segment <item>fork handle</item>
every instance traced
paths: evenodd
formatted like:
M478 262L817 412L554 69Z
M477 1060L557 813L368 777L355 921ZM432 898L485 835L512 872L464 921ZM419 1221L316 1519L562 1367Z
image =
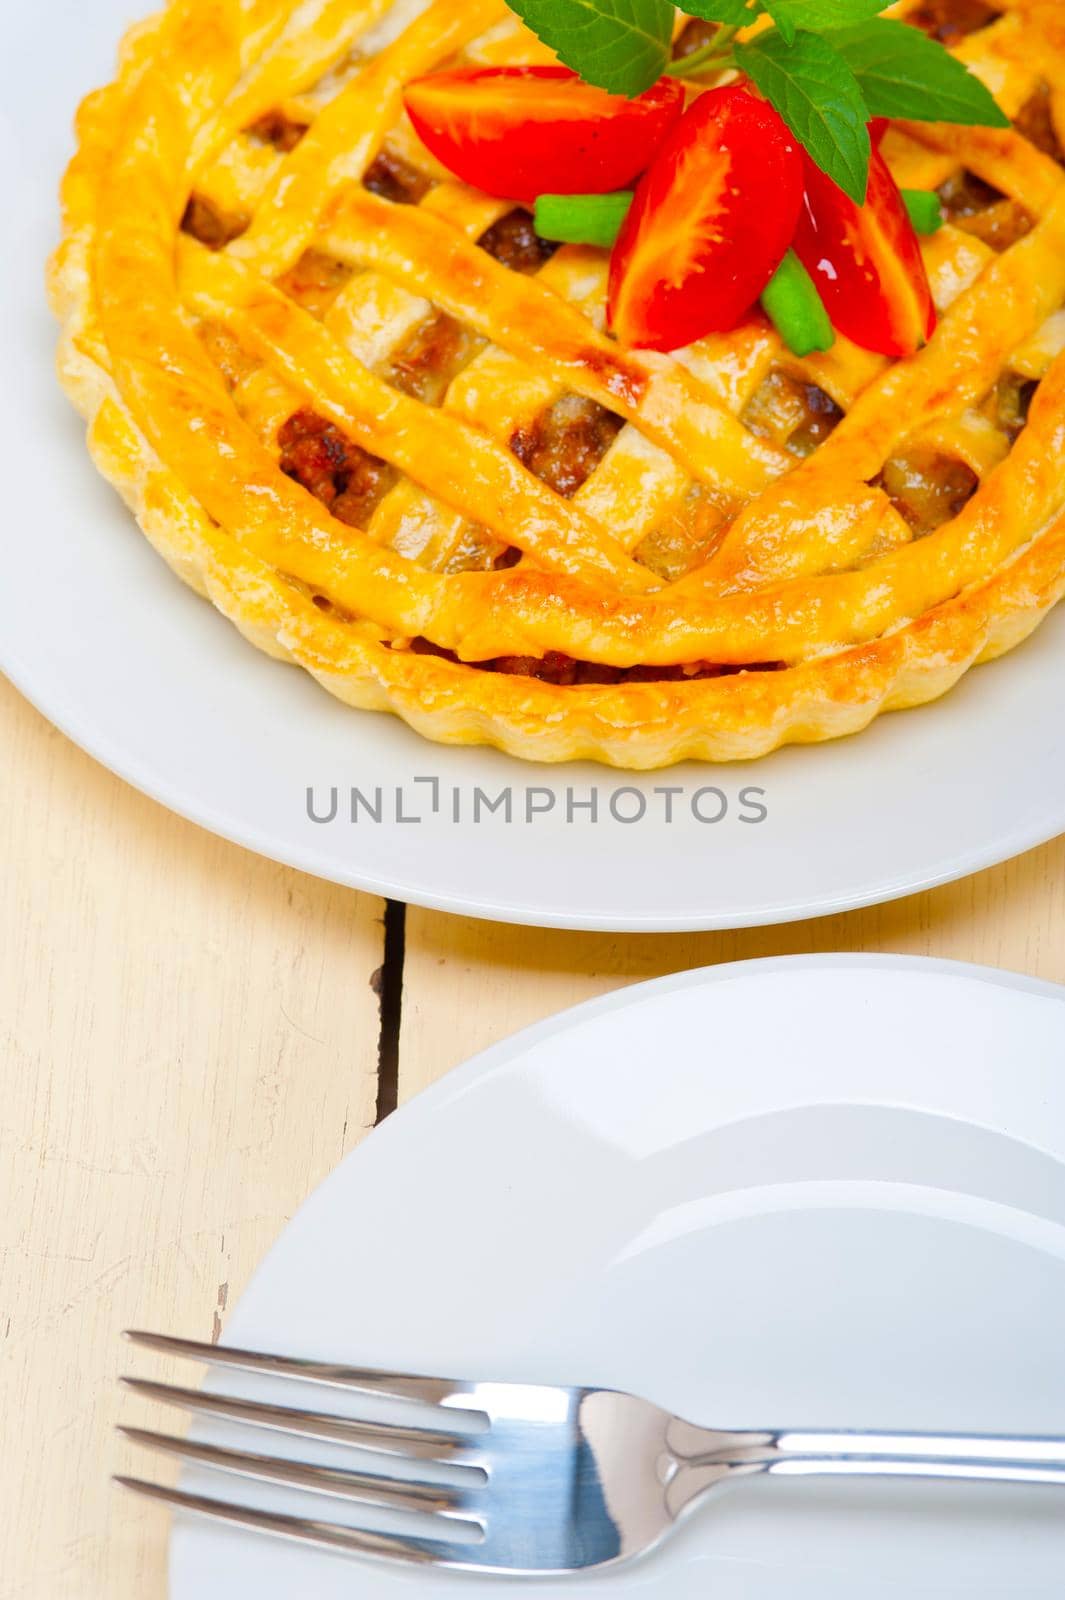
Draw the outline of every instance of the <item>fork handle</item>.
M669 1487L670 1506L676 1515L704 1492L730 1477L764 1474L795 1476L878 1477L1065 1486L1065 1439L1057 1438L811 1431L711 1434L684 1424L672 1434L670 1442L677 1455L679 1470Z
M1049 1468L1065 1473L1065 1438L1011 1436L810 1431L787 1431L768 1436L773 1467L806 1460L866 1461L887 1465L900 1462L933 1466L946 1464L991 1467Z

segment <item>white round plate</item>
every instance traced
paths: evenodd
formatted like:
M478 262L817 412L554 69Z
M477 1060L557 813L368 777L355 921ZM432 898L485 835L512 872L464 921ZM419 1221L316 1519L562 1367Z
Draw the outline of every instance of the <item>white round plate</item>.
M387 1122L325 1183L285 1232L225 1327L226 1342L294 1355L499 1381L578 1382L632 1390L707 1426L865 1427L1065 1434L1065 990L976 969L901 959L834 957L752 963L687 974L617 994L521 1034L446 1079ZM1058 1600L1065 1554L1061 1491L761 1479L705 1505L662 1550L638 1564L583 1579L524 1583L521 1593L567 1600L593 1594L703 1600ZM191 1522L178 1522L172 1545L171 1600L334 1600L423 1597L501 1600L515 1584L350 1561ZM308 1498L259 1489L263 1504L311 1515ZM227 1373L225 1387L263 1394L263 1384ZM193 1476L189 1485L223 1495L234 1486ZM207 1436L232 1441L220 1423Z
M1065 742L1058 737L1065 611L1013 658L976 672L941 705L885 719L866 734L837 746L787 751L751 767L687 768L635 779L597 767L533 768L492 752L431 746L393 719L346 710L299 672L264 658L165 569L86 458L81 427L52 378L55 332L43 301L43 262L56 234L56 191L74 106L83 89L110 78L116 38L148 0L55 0L10 8L0 101L0 144L9 247L0 256L0 455L5 483L0 659L22 691L75 741L134 785L221 835L317 875L414 902L498 920L628 930L736 927L801 918L884 900L976 871L1065 831ZM493 796L510 787L514 820L500 812L470 821L478 787ZM349 821L352 785L381 805L382 822ZM341 802L335 823L310 820L307 788L326 812L334 786ZM767 820L751 824L741 790L763 789ZM404 814L421 822L396 821L397 788ZM595 789L599 820L586 806Z

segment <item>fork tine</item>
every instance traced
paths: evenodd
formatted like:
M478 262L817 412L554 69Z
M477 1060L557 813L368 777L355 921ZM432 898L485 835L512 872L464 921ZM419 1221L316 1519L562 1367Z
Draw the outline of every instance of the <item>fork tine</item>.
M301 1461L292 1461L202 1443L135 1427L120 1425L116 1431L141 1447L234 1476L275 1483L311 1491L361 1505L412 1512L441 1514L455 1520L467 1521L471 1527L481 1526L475 1519L460 1517L455 1508L465 1492L454 1486L389 1481L395 1486L386 1486L386 1480L348 1469L321 1466Z
M116 1476L113 1481L122 1488L165 1504L174 1509L233 1526L344 1554L382 1558L426 1566L461 1567L476 1564L462 1559L463 1554L477 1547L420 1537L368 1532L336 1524L257 1510L124 1476Z
M164 1355L187 1359L211 1366L225 1366L238 1370L314 1383L401 1400L410 1400L434 1407L453 1395L467 1393L471 1385L446 1379L402 1374L303 1359L294 1359L137 1330L126 1330L124 1337L135 1345ZM465 1412L475 1423L484 1413Z
M168 1385L156 1381L127 1376L120 1380L123 1386L140 1396L189 1411L325 1442L345 1444L387 1458L425 1461L444 1466L454 1465L456 1456L469 1456L469 1441L451 1434L389 1424L368 1424L345 1418L267 1403ZM486 1480L487 1474L476 1462L465 1461L458 1464Z

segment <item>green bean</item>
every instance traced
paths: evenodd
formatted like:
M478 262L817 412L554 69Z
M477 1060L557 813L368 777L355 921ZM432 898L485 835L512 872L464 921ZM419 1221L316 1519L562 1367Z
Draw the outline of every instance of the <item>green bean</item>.
M920 190L904 189L902 193L910 218L918 234L927 236L937 233L944 224L942 206L938 195L934 192Z
M566 195L544 194L537 199L535 210L535 228L538 235L547 240L568 243L589 244L610 248L614 245L634 198L631 190L606 194Z
M827 351L833 347L835 334L827 312L812 279L794 251L789 250L762 297L762 306L789 349L797 356L804 357L816 351Z

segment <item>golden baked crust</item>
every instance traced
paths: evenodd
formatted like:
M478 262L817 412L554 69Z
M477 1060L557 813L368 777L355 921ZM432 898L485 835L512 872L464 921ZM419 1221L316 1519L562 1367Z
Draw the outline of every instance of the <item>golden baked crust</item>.
M1018 122L1017 132L914 126L890 132L884 150L904 186L943 187L955 219L926 245L941 327L918 357L892 365L841 340L830 354L797 361L760 317L673 357L624 350L603 332L606 255L571 245L530 264L520 215L454 181L424 152L402 114L403 85L455 57L494 64L546 57L499 0L175 0L125 38L117 82L85 101L64 193L65 237L50 270L63 384L88 420L91 452L164 558L266 652L298 663L348 704L396 712L433 740L491 744L536 761L590 757L628 768L745 757L858 731L880 711L924 703L1027 636L1065 589L1065 8L1051 0L942 0L893 8L952 37ZM985 27L950 29L973 6Z

